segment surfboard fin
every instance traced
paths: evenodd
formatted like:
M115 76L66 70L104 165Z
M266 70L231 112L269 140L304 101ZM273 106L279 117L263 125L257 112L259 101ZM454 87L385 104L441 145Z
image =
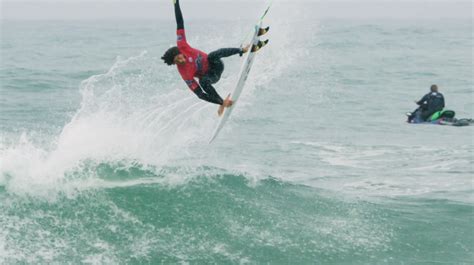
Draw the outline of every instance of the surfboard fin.
M265 46L269 41L270 40L267 40L263 41L259 41L258 44L252 46L252 48L251 52L256 52Z
M261 36L265 34L269 31L270 27L265 27L267 28L260 28L259 31L258 36Z

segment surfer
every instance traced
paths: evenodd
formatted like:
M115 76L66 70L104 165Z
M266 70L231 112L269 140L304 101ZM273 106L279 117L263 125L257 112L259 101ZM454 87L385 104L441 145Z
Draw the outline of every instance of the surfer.
M167 65L176 65L181 76L190 89L202 100L220 105L218 112L219 115L223 114L224 108L232 106L232 101L229 96L224 101L216 91L213 85L219 81L224 69L224 65L221 59L227 57L238 54L241 56L249 50L250 45L242 48L222 48L207 54L199 50L193 48L187 43L185 33L183 17L180 9L179 0L174 0L174 7L177 26L177 46L171 48L166 51L162 58ZM196 77L199 81L199 84L195 79Z
M442 110L445 106L444 96L438 91L438 86L433 84L430 88L430 92L422 97L419 101L414 101L420 107L412 113L408 118L408 120L410 123L413 119L418 118L424 121L428 120L433 114L437 112Z

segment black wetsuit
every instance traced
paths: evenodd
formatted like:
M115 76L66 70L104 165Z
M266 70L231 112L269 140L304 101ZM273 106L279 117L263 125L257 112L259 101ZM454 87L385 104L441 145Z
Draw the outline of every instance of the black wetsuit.
M435 113L444 109L445 105L444 97L441 93L437 92L430 92L422 97L417 103L420 106L416 110L412 112L408 118L408 122L412 122L412 120L426 121Z
M437 92L431 92L427 94L420 100L416 103L420 106L421 112L421 118L425 121L429 118L435 113L442 110L445 106L445 102L444 97L441 93Z
M212 85L219 81L224 70L224 64L221 59L227 57L237 54L241 53L241 48L223 48L212 52L208 54L209 69L206 75L200 78L199 82L201 87L206 93L210 95L214 94L216 101L209 101L215 103L222 105L223 101L222 98L219 96ZM199 95L203 92L196 88L195 92L198 97L203 98Z
M223 100L212 85L219 81L224 70L224 64L221 59L227 57L238 54L242 55L242 48L223 48L212 52L207 55L208 69L205 73L198 77L199 79L199 86L196 85L194 80L189 80L193 78L184 78L186 82L191 89L199 98L209 102L221 105L223 104ZM178 33L178 42L184 39L185 41L184 30L184 21L179 4L179 0L176 0L174 6L176 20Z

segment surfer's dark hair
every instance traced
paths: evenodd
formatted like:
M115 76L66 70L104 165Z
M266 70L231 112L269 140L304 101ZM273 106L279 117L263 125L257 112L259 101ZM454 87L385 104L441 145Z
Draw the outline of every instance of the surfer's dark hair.
M172 65L174 62L174 58L178 55L180 54L178 47L174 46L174 47L169 48L161 58L167 65Z

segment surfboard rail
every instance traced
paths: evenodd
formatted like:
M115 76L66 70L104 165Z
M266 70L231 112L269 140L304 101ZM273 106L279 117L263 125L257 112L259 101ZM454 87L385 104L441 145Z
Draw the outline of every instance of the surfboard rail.
M232 106L224 109L224 113L219 117L219 121L209 141L210 144L215 140L219 133L221 131L236 105L245 85L246 81L248 77L256 55L256 52L249 51L245 55L239 74L238 81L234 89L230 94L230 98L233 102ZM255 25L253 35L250 43L252 47L259 44L260 40L259 32L262 25L262 21L267 14L271 6L271 2L259 20Z

